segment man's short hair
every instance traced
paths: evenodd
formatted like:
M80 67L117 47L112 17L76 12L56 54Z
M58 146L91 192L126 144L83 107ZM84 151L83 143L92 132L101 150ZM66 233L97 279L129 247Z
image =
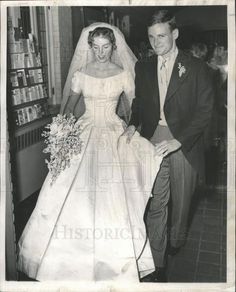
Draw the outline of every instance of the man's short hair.
M164 9L162 10L158 10L152 15L148 24L148 27L150 27L158 23L168 23L171 31L172 31L177 28L177 26L176 22L175 17L170 11Z

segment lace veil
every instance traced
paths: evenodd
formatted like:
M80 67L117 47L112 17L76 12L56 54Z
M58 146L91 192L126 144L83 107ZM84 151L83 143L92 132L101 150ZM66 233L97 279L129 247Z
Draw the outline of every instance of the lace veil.
M86 65L94 60L94 56L92 51L88 43L88 38L89 32L93 30L98 27L106 27L112 29L116 40L116 44L117 48L113 51L111 59L112 59L112 62L118 65L130 73L132 82L129 87L130 87L130 91L125 100L124 95L120 100L117 112L128 120L128 116L130 112L131 103L134 96L134 79L135 75L134 70L134 66L137 60L135 56L129 47L126 43L125 39L121 31L116 27L109 24L100 22L101 23L94 23L87 27L83 29L72 59L68 74L63 91L63 95L60 112L63 113L64 110L70 95L71 83L74 74L78 69L79 71L83 68L87 66Z

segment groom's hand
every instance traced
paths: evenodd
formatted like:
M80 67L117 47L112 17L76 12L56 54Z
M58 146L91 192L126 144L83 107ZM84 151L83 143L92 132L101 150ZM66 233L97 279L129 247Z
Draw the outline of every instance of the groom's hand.
M173 140L165 140L160 143L155 144L156 153L159 157L160 156L164 157L173 152L176 151L181 148L181 143L175 139L171 139Z
M130 127L129 125L121 136L126 136L126 143L127 143L129 144L136 130L136 129L132 124Z

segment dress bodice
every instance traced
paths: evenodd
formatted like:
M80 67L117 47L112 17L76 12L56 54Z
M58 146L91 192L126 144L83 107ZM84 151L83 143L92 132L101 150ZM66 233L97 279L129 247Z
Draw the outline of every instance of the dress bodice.
M115 75L104 78L100 78L94 77L79 71L74 74L72 81L72 85L71 87L73 91L78 93L82 93L84 99L86 110L83 116L83 118L89 119L93 122L98 126L104 126L108 124L120 123L120 120L116 114L117 103L122 92L128 95L132 92L134 87L134 83L132 78L129 72L125 71Z

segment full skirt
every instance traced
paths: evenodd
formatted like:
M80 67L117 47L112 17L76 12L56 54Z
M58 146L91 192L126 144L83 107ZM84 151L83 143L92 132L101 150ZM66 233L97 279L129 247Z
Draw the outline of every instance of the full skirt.
M111 127L97 127L81 120L83 147L80 154L73 157L70 167L63 171L52 185L50 172L47 176L42 188L35 208L23 232L18 245L18 269L30 277L41 281L52 280L87 281L125 281L138 282L140 277L144 276L154 270L154 265L143 218L147 202L151 194L152 187L162 159L155 154L153 145L136 132L130 144L126 143L125 137L121 136L123 129L122 124Z

